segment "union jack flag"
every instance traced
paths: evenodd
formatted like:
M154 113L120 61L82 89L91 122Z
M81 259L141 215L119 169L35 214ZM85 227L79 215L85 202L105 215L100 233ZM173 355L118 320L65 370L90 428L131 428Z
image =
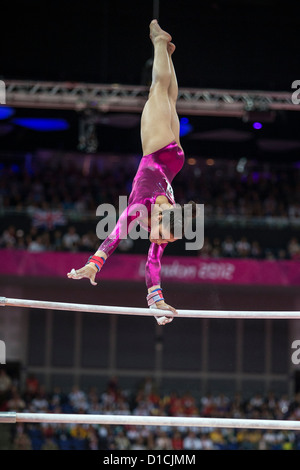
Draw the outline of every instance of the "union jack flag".
M44 228L48 230L53 230L57 226L63 226L67 224L67 220L62 210L45 210L39 209L34 212L32 219L33 226L37 228Z

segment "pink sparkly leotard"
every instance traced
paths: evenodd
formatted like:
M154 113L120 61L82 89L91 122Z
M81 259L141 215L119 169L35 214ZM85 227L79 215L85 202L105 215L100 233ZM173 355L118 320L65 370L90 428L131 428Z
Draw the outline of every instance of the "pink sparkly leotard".
M130 225L136 218L141 225L144 226L143 220L147 221L145 229L150 231L148 224L148 215L151 214L151 205L155 204L156 198L160 195L166 196L171 204L175 204L173 191L171 183L175 176L181 169L184 163L184 153L180 146L174 141L161 149L151 154L146 155L142 157L135 177L133 183L126 210L122 213L113 231L103 242L98 249L102 251L108 256L116 249L122 238L130 232ZM167 243L159 245L155 243L151 243L149 248L145 270L145 274L146 284L148 288L160 284L161 258Z

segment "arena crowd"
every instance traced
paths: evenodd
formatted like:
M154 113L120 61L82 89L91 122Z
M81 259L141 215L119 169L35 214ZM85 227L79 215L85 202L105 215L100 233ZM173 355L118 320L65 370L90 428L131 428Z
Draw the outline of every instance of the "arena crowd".
M0 376L0 411L59 413L116 414L146 416L174 416L261 419L288 420L300 420L300 394L276 396L272 391L264 396L259 393L246 397L238 393L229 397L225 393L198 395L193 394L188 391L180 394L174 391L169 393L160 391L151 378L146 378L132 390L124 389L120 386L117 378L111 378L104 390L99 390L95 387L85 391L76 385L66 392L55 386L49 393L34 375L28 375L23 391L19 388L2 368ZM10 448L17 450L134 450L300 450L300 433L295 431L203 428L184 427L120 426L70 424L46 424L20 423L11 427Z

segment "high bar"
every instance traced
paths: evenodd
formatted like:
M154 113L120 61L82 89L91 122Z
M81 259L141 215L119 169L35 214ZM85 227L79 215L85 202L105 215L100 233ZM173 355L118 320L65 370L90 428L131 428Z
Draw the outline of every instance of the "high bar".
M0 423L57 423L82 424L123 425L152 426L190 427L209 428L231 428L262 429L295 430L300 431L300 421L290 420L273 420L251 419L212 418L192 417L147 416L123 415L101 415L79 414L33 413L0 412Z
M0 297L0 306L19 307L56 310L77 311L93 313L116 314L142 316L157 316L161 309L155 309L128 307L108 306L85 304L70 303L49 301L31 300ZM167 310L169 316L183 318L216 318L239 319L300 319L300 311L237 311L215 310L178 310L178 315L172 313L171 311Z

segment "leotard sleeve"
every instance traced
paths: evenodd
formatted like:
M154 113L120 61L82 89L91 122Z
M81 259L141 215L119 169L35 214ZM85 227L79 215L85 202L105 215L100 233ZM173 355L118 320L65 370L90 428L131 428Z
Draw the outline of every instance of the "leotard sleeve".
M104 252L109 257L116 249L122 239L126 238L132 227L132 223L139 217L146 216L142 213L144 208L138 204L132 204L125 209L121 215L116 225L109 236L105 239L99 247L98 250ZM168 243L164 243L160 245L155 243L151 243L148 251L148 255L145 270L145 278L147 289L155 285L160 285L161 279L161 259L164 251Z
M99 247L97 251L102 251L109 257L115 250L118 246L122 239L126 239L128 234L133 227L133 223L137 218L145 216L145 207L138 204L131 204L126 208L120 216L114 228L110 234L102 243Z
M145 277L147 288L149 288L155 285L161 285L161 259L165 249L168 243L166 243L159 245L155 243L151 243L149 250L146 264L145 269Z

